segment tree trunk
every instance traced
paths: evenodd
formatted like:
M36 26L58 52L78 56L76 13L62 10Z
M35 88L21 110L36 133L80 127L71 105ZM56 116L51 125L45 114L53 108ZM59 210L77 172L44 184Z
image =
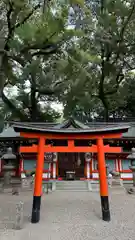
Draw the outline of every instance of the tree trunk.
M107 100L105 96L102 96L101 100L104 108L104 119L107 123L109 120L109 109Z
M2 69L0 69L0 100L2 100L2 93L4 85L4 75Z
M106 122L109 122L109 112L108 108L105 108L104 112L105 110L104 118Z
M0 54L0 97L2 100L3 88L4 90L5 78L6 80L4 72L5 58L4 53L2 54Z
M31 100L30 98L31 102L30 116L30 120L33 121L37 121L38 117L37 105L36 94L36 90L34 84L35 83L32 83L31 90Z

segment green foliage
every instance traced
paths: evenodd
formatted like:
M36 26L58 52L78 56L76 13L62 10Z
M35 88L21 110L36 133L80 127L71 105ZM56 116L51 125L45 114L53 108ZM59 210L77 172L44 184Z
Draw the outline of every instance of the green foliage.
M70 0L71 5L75 5L73 4L78 5L81 7L84 7L84 0Z
M5 43L4 50L7 54L3 56L1 68L4 72L2 80L3 85L1 87L3 99L5 103L8 107L9 113L7 117L9 119L14 118L22 120L38 120L55 121L61 115L51 108L51 101L56 100L55 93L56 93L55 84L59 81L54 74L56 62L60 60L60 56L62 52L62 46L74 36L74 30L67 29L69 9L70 7L70 2L56 0L45 6L39 2L25 0L25 1L17 0L5 1L3 0L3 4L5 13L4 17L7 28L6 29L7 33L5 36ZM3 92L3 88L5 80L8 84L17 86L18 92L16 98L12 99ZM26 90L26 82L29 83L28 93Z
M84 112L90 109L94 112L96 111L99 115L105 108L105 112L104 114L107 121L110 114L119 108L117 107L123 108L126 100L123 96L123 83L127 81L127 78L131 69L134 69L134 29L135 23L134 19L135 13L135 5L134 1L131 1L127 4L120 0L116 1L99 1L96 6L93 0L87 6L91 8L90 15L83 15L82 25L83 35L79 37L76 42L76 46L72 45L68 50L68 64L64 65L64 73L69 83L69 86L63 97L63 102L67 112L77 111L78 107ZM125 97L128 91L124 91ZM93 103L95 106L95 111L93 108Z
M39 5L38 1L3 0L0 6L3 13L0 18L0 24L4 26L5 44L3 49L6 53L2 55L1 73L5 73L1 76L1 89L6 80L12 86L16 85L18 90L18 94L15 99L3 99L8 106L9 112L5 118L16 118L23 119L54 121L61 116L50 107L53 100L64 104L64 116L74 115L77 111L89 112L91 116L95 114L100 115L104 115L107 121L109 114L130 114L134 109L130 106L134 104L133 89L129 86L133 86L131 70L134 69L135 53L135 5L134 1L124 1L120 0L114 1L111 0L101 1L65 0L61 1L57 0L46 3L46 6L42 1ZM30 84L26 92L26 82Z

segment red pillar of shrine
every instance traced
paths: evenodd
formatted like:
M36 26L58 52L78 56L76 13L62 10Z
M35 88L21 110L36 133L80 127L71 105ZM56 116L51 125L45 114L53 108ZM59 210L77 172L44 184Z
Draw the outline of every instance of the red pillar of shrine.
M42 179L44 163L44 145L45 141L43 136L41 136L39 140L38 147L38 156L36 166L35 182L34 189L33 203L32 212L32 216L31 221L32 223L36 223L39 222L40 218L40 210L41 202L42 186Z
M104 147L103 140L102 138L98 138L97 141L98 157L98 168L100 183L100 191L101 201L102 215L102 219L105 221L110 221L110 212L109 208L108 191L108 186L106 174L106 168L104 152Z

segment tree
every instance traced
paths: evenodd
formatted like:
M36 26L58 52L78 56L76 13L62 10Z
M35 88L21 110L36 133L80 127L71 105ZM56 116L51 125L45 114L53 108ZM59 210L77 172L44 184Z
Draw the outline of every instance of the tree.
M57 79L53 78L50 82L46 82L47 78L44 71L50 64L53 58L57 59L60 56L59 53L63 44L71 38L74 32L66 28L68 17L68 10L70 5L64 2L58 1L54 1L47 4L43 1L38 2L25 0L3 0L0 6L3 11L3 14L0 19L2 28L1 30L5 29L4 36L1 46L1 63L0 67L1 81L1 87L0 85L1 95L3 100L13 112L17 113L19 119L24 120L36 120L39 118L38 101L43 95L48 96L52 96L58 88L58 82L53 82ZM29 110L32 109L29 116L25 111L21 111L14 103L9 100L3 89L9 85L16 85L18 88L24 84L26 80L30 82L30 103Z
M126 82L124 83L122 88L121 89L122 92L121 96L123 96L124 101L124 105L122 106L118 106L117 113L118 111L118 113L122 111L124 116L125 116L129 118L135 118L135 76L134 72L131 72L131 74Z
M68 104L68 99L74 98L71 111L81 105L85 112L88 108L87 102L93 101L97 107L98 103L102 110L101 103L104 109L104 116L106 121L108 121L109 115L109 111L111 111L117 107L113 103L116 97L120 96L121 89L120 89L127 78L129 71L135 68L134 63L134 52L135 44L134 46L135 6L135 1L125 1L119 0L115 1L109 0L102 0L98 1L91 1L91 3L87 2L87 6L91 9L91 18L86 16L81 23L81 27L85 33L77 41L73 48L69 50L68 62L68 66L65 67L65 73L70 80L70 89L65 94L64 98L69 109L71 104ZM92 109L91 105L88 109ZM80 96L83 95L83 98Z

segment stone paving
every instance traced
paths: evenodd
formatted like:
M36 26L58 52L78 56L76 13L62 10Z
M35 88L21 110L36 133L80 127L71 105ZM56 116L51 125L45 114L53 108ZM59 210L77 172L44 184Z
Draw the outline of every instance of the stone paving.
M8 194L0 194L0 240L25 240L23 239L30 240L93 240L135 240L135 196L129 195L123 192L113 191L111 190L110 196L111 222L107 223L107 222L102 221L101 217L100 200L99 193L95 192L54 192L47 195L43 195L42 199L41 218L40 223L36 224L31 224L30 219L32 204L32 192L23 193L19 196L12 196ZM24 228L21 230L12 230L15 214L15 204L20 200L24 202Z

